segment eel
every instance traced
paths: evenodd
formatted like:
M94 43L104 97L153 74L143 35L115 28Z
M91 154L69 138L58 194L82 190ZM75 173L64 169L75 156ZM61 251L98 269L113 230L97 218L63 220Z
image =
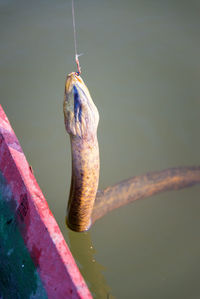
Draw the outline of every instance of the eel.
M88 230L91 224L91 216L99 182L99 149L97 137L97 129L99 121L99 114L97 108L93 102L88 89L79 74L72 72L67 77L65 85L64 101L63 106L65 127L70 136L72 159L72 171L71 184L68 204L66 221L68 226L73 230L78 231L84 231Z
M88 89L79 74L73 72L68 75L66 80L63 106L65 127L70 136L71 143L72 163L72 170L71 185L67 210L66 222L69 228L75 231L79 232L88 230L92 224L112 210L132 202L136 200L146 198L165 191L177 190L192 186L200 183L200 166L170 168L160 171L148 173L125 180L103 190L97 191L98 187L100 162L99 161L99 149L97 137L97 130L99 119L99 114L97 108L93 102Z

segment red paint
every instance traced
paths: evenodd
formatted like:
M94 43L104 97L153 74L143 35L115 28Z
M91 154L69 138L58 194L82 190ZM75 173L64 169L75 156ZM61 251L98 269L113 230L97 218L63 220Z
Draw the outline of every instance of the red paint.
M35 246L32 247L32 252L30 254L33 261L35 265L35 267L37 267L38 269L39 265L39 261L41 254L42 250L41 248L39 249Z
M52 214L31 170L27 162L18 140L0 104L0 168L15 197L19 222L23 223L21 232L23 236L24 240L34 262L37 266L40 276L49 298L82 298L84 299L92 297L80 273L69 249Z

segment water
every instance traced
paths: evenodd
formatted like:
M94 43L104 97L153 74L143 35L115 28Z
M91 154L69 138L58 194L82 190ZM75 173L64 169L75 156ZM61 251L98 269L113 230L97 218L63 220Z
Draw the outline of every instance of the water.
M133 204L114 211L96 223L87 235L70 232L65 227L64 220L71 175L70 144L64 129L62 107L65 77L67 73L75 70L72 20L71 13L71 1L44 1L0 0L0 101L19 139L27 158L55 216L94 297L99 298L200 298L199 275L200 250L199 229L200 187L162 194ZM200 5L198 1L170 1L142 0L108 1L76 0L75 6L78 40L78 51L85 53L80 59L83 72L82 76L89 88L94 101L100 112L100 123L98 133L101 161L100 189L134 175L175 166L192 165L199 165L200 141L199 137L200 115L200 53L200 20L199 15Z

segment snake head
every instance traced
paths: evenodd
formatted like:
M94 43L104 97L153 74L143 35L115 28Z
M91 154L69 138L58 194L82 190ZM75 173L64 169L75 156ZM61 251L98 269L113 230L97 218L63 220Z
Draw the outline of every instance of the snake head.
M89 91L84 82L80 76L73 72L68 75L66 81L63 107L64 115L65 126L67 131L71 136L75 136L86 139L89 138L95 138L99 120L99 114L97 109L91 98Z

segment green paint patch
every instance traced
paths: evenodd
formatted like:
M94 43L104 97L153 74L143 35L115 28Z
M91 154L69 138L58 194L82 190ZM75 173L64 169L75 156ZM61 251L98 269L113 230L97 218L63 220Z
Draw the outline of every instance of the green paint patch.
M0 297L8 299L29 298L47 298L46 292L43 286L36 268L31 258L28 250L21 235L15 215L16 207L14 199L10 189L1 173L0 174Z

